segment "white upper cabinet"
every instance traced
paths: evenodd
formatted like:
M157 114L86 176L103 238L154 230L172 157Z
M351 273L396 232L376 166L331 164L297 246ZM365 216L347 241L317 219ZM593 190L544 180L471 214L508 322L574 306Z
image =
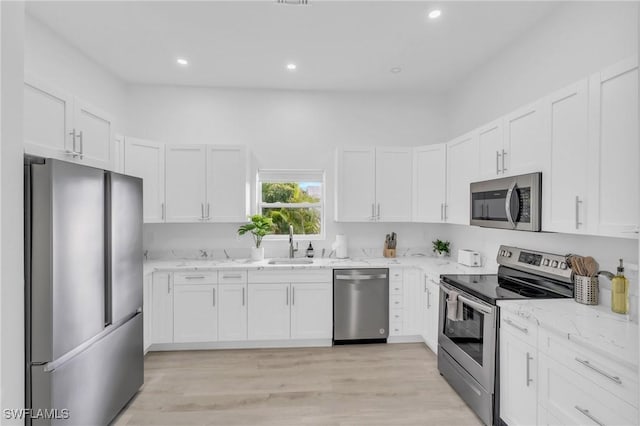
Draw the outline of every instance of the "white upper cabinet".
M338 149L336 155L336 220L347 222L362 222L375 220L375 181L376 177L375 162L375 148L369 147L349 147Z
M548 172L543 175L543 230L568 233L585 233L588 228L586 209L589 202L587 196L590 171L588 164L588 81L584 79L550 95L545 99L548 124L550 152L548 158Z
M165 216L165 149L164 144L152 141L129 137L126 137L124 145L124 173L130 175L143 178L143 197L144 223L151 223L164 222Z
M376 171L376 216L378 221L389 222L406 222L411 221L412 215L412 148L396 148L382 147L376 149L376 161L375 165Z
M242 146L220 146L212 145L207 147L207 204L208 210L206 215L211 222L246 222L249 212L249 200L248 155L246 147Z
M446 201L446 144L435 144L416 148L414 149L413 178L413 222L427 222L431 223L444 221L443 207Z
M166 145L166 222L203 222L211 209L206 202L206 145Z
M510 176L535 172L543 172L543 180L548 162L548 138L545 129L545 122L543 110L544 103L539 101L508 114L503 119L503 149L501 153L500 163L502 172L505 176Z
M88 104L80 99L48 85L34 77L26 76L24 84L24 136L25 152L29 154L77 162L104 169L112 169L114 164L114 126L112 117L108 113Z
M446 222L466 225L470 224L470 183L477 179L478 171L478 144L477 133L469 133L452 141L447 144L447 201L443 210L443 215Z
M502 120L500 119L481 127L477 130L479 150L479 179L489 179L498 177L503 174L503 135Z
M589 180L590 194L589 223L594 234L623 237L635 237L638 231L639 187L638 164L639 152L638 129L638 60L635 56L590 77L589 85L589 143L590 147Z
M359 222L374 221L397 222L411 221L412 209L412 148L396 148L349 147L337 149L336 162L337 168L336 191L336 221Z

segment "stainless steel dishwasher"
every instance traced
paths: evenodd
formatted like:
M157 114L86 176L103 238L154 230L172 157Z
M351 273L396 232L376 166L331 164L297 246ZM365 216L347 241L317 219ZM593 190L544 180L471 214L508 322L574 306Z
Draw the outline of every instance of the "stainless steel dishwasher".
M334 270L334 329L333 336L334 344L355 343L385 343L388 336L389 312L389 276L388 269L368 269L352 269Z

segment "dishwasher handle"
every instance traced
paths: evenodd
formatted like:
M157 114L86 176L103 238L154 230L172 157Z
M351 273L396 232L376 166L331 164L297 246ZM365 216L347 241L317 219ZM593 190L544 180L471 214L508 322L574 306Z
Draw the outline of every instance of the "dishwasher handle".
M359 281L368 280L386 279L387 275L385 274L371 275L353 275L339 274L335 276L336 281L337 280Z

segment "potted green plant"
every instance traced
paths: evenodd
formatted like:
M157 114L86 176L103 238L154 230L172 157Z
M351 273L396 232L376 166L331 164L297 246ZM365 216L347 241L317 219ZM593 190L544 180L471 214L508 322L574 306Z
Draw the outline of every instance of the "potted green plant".
M438 257L448 256L450 253L450 242L448 241L443 241L439 239L435 239L437 240L432 241L433 248L433 252L436 253Z
M251 233L254 239L255 247L252 247L251 256L252 260L264 260L264 249L261 245L263 237L271 233L273 225L272 219L258 214L250 217L250 222L239 227L237 232L241 236L247 233Z

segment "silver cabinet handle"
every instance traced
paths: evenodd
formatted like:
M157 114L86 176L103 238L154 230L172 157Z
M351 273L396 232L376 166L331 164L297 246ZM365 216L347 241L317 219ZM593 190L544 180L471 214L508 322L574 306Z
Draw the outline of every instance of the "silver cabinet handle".
M444 205L445 204L441 203L440 214L441 212L441 221L444 220L444 215L443 211Z
M591 414L589 410L587 409L582 408L576 405L575 408L577 410L585 416L600 426L605 426L605 424Z
M167 289L167 293L170 294L170 281L171 275L169 274L168 273Z
M448 206L445 202L444 207L444 219L446 222L447 218L447 208Z
M240 274L224 274L223 277L223 279L238 279L242 278L242 275Z
M206 220L210 220L210 203L207 203L206 206L206 216L203 218Z
M425 273L424 278L424 291L427 292L427 276Z
M242 306L245 306L245 289L243 286L242 291Z
M212 290L213 300L213 305L215 308L216 304L216 291L215 286Z
M579 229L579 226L582 225L582 222L580 222L579 217L579 212L580 206L579 208L581 202L584 202L579 199L579 196L576 196L575 199L575 225L576 229Z
M165 214L166 216L165 207L165 203L163 203L165 202L161 203L161 219L164 220L165 220Z
M427 289L427 308L431 308L430 295L431 294L430 290Z
M293 286L291 287L292 293L292 306L295 305L295 287Z
M377 208L377 220L380 220L380 203L378 203Z
M514 323L514 322L507 318L507 319L504 320L504 322L526 334L528 334L528 329L525 327L520 326Z
M185 279L189 280L194 279L202 279L207 278L203 275L198 275L200 276L185 276Z
M83 133L82 129L79 133L80 145L80 159L83 159L84 152L83 145Z
M288 307L289 303L289 288L287 285L286 290L286 304Z
M500 156L500 152L498 151L496 151L496 174L499 174L500 172L499 164Z
M204 220L205 216L204 218L204 203L201 203L201 220Z
M577 357L576 356L575 360L590 369L600 374L610 380L620 385L622 385L622 381L621 381L620 377L611 375L607 373L599 368L591 364L588 360L584 360Z
M372 203L372 213L370 219L371 220L375 220L375 203Z
M507 170L505 166L505 158L507 154L507 153L503 148L502 150L502 173L505 174L503 173Z
M67 153L72 155L75 158L77 155L78 154L76 150L76 132L74 128L69 134L71 136L72 142L72 147L70 151L67 151Z
M533 358L531 357L529 352L527 352L526 355L526 386L529 387L529 384L534 380L530 378L530 362Z

